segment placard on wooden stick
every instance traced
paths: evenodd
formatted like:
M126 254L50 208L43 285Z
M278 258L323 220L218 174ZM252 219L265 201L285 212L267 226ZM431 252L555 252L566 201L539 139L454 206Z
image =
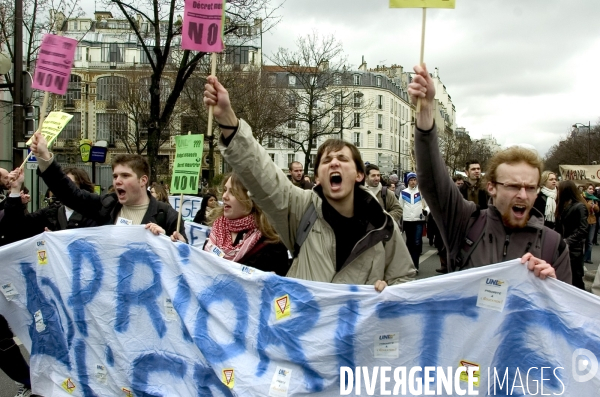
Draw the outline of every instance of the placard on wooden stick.
M421 36L420 65L424 65L425 28L426 26L426 8L446 8L455 9L455 0L389 0L389 8L422 8L422 25ZM421 98L417 98L417 107L416 112L419 113L421 105Z
M211 75L216 75L216 53L224 50L224 39L223 35L226 0L185 0L184 11L184 17L182 33L182 49L204 52L211 52ZM207 131L208 136L212 136L213 106L209 106L208 116Z
M77 40L60 36L50 34L46 34L43 38L37 61L33 79L32 88L54 93L60 95L65 95L67 90L76 49L77 45Z
M185 194L197 194L198 190L199 177L202 167L203 145L203 135L199 134L192 135L189 133L185 135L176 136L176 151L171 182L171 193L180 193L181 197ZM179 224L181 216L181 210L178 215L178 221L177 230L179 230Z

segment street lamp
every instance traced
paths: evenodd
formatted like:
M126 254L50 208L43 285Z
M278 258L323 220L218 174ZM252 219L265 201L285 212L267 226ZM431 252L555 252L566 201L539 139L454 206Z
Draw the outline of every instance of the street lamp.
M590 161L590 156L591 136L591 122L589 121L587 126L588 130L588 136L587 155L587 163L588 165L591 164ZM576 123L571 127L575 128L579 128L579 126L584 127L586 127L586 125L582 123Z

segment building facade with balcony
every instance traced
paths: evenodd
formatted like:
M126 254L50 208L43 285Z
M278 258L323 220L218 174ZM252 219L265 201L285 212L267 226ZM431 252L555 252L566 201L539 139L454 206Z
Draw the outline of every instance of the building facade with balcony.
M309 160L309 172L313 172L318 146L330 138L341 138L356 145L361 153L363 161L379 165L383 173L390 173L396 169L407 170L414 169L414 160L411 155L414 117L414 107L410 104L406 88L407 80L399 66L394 67L398 75L392 77L387 69L382 68L368 70L365 62L356 70L339 72L333 71L329 84L326 88L330 94L327 98L329 103L316 105L328 108L329 116L323 123L327 123L330 133L321 136L314 142ZM264 145L274 162L283 170L287 172L289 164L294 161L306 163L305 153L289 140L270 137ZM263 73L267 73L272 85L278 89L288 89L300 86L295 75L278 66L263 66ZM307 126L297 120L292 120L282 127L285 134L296 135L306 133Z
M79 140L85 138L95 141L106 141L109 147L108 164L112 155L137 151L130 142L125 142L124 136L134 137L141 147L145 147L148 126L145 120L150 112L144 113L144 107L148 108L150 93L151 60L143 49L142 44L126 19L115 19L110 12L96 11L93 18L85 17L65 19L62 24L62 35L79 40L66 96L54 96L53 108L62 110L74 116L55 143L54 150L59 161L73 163L79 161ZM260 45L261 21L257 20L253 26L241 26L239 31L227 37L227 50L221 54L221 63L230 64L232 70L240 70L249 65L260 66L262 55ZM180 97L175 111L168 126L163 131L165 135L159 151L160 174L158 180L170 179L170 170L175 154L174 136L183 133L204 133L198 123L190 123L185 111L184 98ZM165 100L170 92L175 79L181 54L179 36L174 36L167 65L161 79L161 101ZM154 40L147 22L140 16L136 22L146 46L154 46ZM217 173L222 167L222 160L217 150L213 159ZM210 159L206 159L208 149L206 144L203 168L208 168ZM164 21L160 29L168 29L168 22ZM202 62L209 63L211 57L204 57Z

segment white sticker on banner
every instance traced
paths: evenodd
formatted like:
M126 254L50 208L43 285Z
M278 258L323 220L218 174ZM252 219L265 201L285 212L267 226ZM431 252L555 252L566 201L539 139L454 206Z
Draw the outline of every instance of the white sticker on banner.
M240 265L240 270L243 276L248 277L252 277L253 273L254 275L255 270L254 268L244 265Z
M100 364L96 364L95 373L96 379L99 383L103 384L107 384L107 370L105 366Z
M269 397L287 397L291 379L292 370L283 367L277 366L276 370L273 376L269 392Z
M127 226L132 225L133 223L133 221L122 217L119 217L116 222L116 225Z
M213 246L210 251L211 252L216 255L220 257L224 257L225 255L217 246Z
M12 301L15 297L19 295L19 294L16 289L13 285L12 283L5 283L0 286L0 288L3 294L8 301Z
M481 280L478 296L477 305L478 307L485 308L501 312L503 311L506 300L508 289L508 283L503 280L488 277Z
M178 316L173 304L171 298L166 297L164 301L164 304L166 317L168 321L177 320Z
M39 310L35 312L34 317L37 332L43 332L46 328L45 324L44 323L43 316L41 310Z
M374 358L399 358L399 333L387 333L375 336L374 347Z

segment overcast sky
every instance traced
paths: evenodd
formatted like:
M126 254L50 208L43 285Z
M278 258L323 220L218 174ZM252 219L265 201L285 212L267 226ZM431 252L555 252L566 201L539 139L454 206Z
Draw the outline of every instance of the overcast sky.
M475 139L484 134L492 134L500 144L527 143L536 146L542 155L570 131L570 126L577 122L597 124L600 116L600 1L591 0L456 0L456 9L428 9L425 54L425 60L431 72L436 66L455 106L457 126L465 127ZM389 9L387 0L288 0L279 11L282 21L262 38L265 55L275 52L278 47L294 48L296 38L314 30L324 35L333 34L343 45L349 64L358 68L363 55L368 66L399 64L410 71L419 60L422 9Z

